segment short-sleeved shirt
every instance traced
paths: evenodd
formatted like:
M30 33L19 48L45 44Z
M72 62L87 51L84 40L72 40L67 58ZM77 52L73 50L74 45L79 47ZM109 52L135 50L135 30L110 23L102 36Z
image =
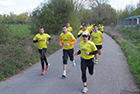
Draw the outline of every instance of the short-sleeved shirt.
M40 39L40 41L38 41L38 49L48 48L47 47L47 39L51 38L51 36L45 33L42 35L39 33L36 35L35 36L33 39L34 40L38 40L39 37Z
M94 31L91 35L96 46L97 45L102 45L101 41L100 43L101 39L105 36L99 31L95 32Z
M68 32L72 32L73 31L72 27L68 27L67 30Z
M93 27L92 29L92 26L87 26L87 30L90 31L92 31Z
M92 41L84 42L83 41L79 44L79 48L81 52L81 57L85 59L90 59L94 58L94 55L86 55L85 53L86 51L90 52L97 51L97 49L95 45Z
M83 26L82 25L79 27L81 31L82 29L83 31Z
M100 31L104 31L104 26L101 26L99 27Z
M66 34L62 33L60 35L60 39L64 40L63 41L63 49L67 50L75 48L74 47L74 45L72 45L66 46L66 43L71 43L75 38L72 33L68 32Z

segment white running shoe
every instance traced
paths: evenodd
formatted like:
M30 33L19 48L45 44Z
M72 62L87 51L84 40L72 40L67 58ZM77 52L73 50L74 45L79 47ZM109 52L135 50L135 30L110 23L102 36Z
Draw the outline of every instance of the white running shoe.
M98 60L95 60L95 64L98 64Z
M88 89L87 87L84 87L82 91L82 93L87 93Z
M76 64L73 60L72 62L72 66L75 67L76 65Z
M67 78L67 75L63 73L62 76L62 77Z

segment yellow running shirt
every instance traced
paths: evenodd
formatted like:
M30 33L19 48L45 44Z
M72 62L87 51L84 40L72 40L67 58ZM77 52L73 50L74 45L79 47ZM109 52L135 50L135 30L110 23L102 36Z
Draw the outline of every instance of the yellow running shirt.
M83 31L83 26L82 25L79 27L81 31L82 29Z
M68 32L72 32L73 31L72 27L68 27L67 30Z
M101 26L99 27L100 31L104 31L104 26Z
M85 53L86 51L90 52L97 51L97 49L94 43L91 41L86 42L86 43L82 41L79 45L79 46L81 53L81 57L85 59L90 59L94 58L94 55L86 55Z
M93 27L92 29L92 26L87 26L87 30L90 31L92 31Z
M33 39L34 40L38 40L39 37L40 39L40 41L38 41L38 49L48 48L47 47L47 39L51 38L51 36L47 34L44 33L42 36L40 33L36 35Z
M75 38L72 33L68 32L66 34L62 33L60 35L60 41L62 38L63 42L63 49L67 50L72 49L75 47L72 45L66 46L66 43L71 43Z
M102 45L101 41L100 43L101 39L105 36L99 31L95 32L94 31L91 35L96 46L97 45Z

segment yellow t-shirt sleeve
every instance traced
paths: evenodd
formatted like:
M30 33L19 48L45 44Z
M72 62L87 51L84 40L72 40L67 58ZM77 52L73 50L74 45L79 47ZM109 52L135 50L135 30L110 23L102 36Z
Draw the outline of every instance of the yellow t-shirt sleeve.
M33 39L34 40L38 40L37 34Z
M51 36L47 34L47 37L48 39L52 37Z
M71 28L71 33L73 30L71 26Z

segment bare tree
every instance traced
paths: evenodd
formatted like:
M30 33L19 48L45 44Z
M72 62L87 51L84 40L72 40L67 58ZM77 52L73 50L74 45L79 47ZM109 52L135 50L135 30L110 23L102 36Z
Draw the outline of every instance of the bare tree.
M92 14L93 20L100 21L104 19L109 19L111 16L110 17L112 9L110 5L106 3L110 2L108 1L110 0L89 0L89 8L90 6L92 10Z
M137 8L140 8L140 0L139 1L137 4Z
M75 10L79 11L83 9L88 6L88 2L90 1L86 0L72 0L72 1L75 6Z

